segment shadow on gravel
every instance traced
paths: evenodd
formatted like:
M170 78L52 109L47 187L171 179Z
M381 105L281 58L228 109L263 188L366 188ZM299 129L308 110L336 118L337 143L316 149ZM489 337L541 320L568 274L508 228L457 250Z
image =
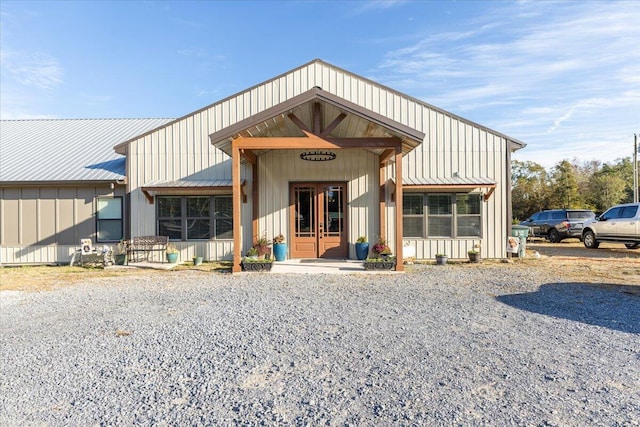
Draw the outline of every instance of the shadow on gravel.
M536 292L517 294L504 295L496 297L498 301L518 309L549 316L571 320L624 332L640 334L640 286L628 286L612 284L560 283L549 283L541 286Z

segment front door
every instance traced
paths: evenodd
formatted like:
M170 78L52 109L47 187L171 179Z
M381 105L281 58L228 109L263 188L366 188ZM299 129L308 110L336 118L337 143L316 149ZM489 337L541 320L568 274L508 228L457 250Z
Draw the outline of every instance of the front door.
M348 258L348 246L346 208L346 183L297 183L290 185L291 258Z

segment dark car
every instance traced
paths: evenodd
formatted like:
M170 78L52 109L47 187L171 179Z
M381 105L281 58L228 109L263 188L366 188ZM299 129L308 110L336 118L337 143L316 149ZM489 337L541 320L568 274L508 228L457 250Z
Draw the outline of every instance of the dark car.
M554 210L544 210L533 215L528 219L519 224L530 227L530 233L535 237L542 237L546 238L553 243L557 243L566 238L574 237L580 239L582 235L583 223L596 217L592 210L564 209L556 209Z

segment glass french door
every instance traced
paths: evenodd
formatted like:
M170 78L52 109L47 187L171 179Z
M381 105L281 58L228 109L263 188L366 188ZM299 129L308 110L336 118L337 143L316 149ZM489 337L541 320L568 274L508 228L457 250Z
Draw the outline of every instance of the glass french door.
M295 183L290 186L291 258L348 258L348 245L346 207L346 183Z

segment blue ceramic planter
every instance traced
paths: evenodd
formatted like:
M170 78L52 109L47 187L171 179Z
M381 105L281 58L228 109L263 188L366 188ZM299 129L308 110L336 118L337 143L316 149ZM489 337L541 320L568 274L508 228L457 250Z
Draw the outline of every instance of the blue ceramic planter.
M274 243L273 246L273 254L276 262L277 261L284 261L286 257L287 250L287 246L286 243Z
M368 257L369 249L369 243L365 242L366 243L357 243L355 244L356 254L358 260L364 260Z

